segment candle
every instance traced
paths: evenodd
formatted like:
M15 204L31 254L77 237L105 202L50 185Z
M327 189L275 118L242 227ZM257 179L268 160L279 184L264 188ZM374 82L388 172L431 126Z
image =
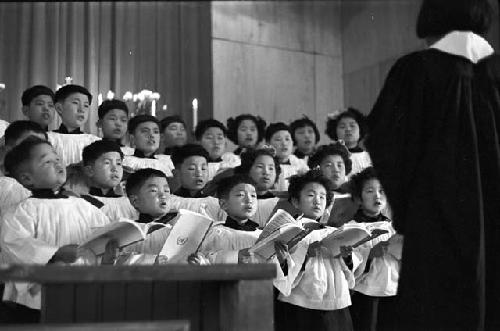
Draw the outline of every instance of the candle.
M107 93L107 96L106 96L108 100L112 100L113 99L115 94L110 89Z
M123 95L123 100L125 101L129 101L133 99L133 97L132 92L128 91Z
M73 79L71 78L73 77L68 76L66 77L65 78L65 85L71 84Z
M98 106L100 106L102 104L103 100L102 94L100 92L98 95L98 99L97 97L98 101Z
M151 114L152 116L156 116L156 100L154 100L152 101Z
M192 102L193 120L193 130L195 130L198 120L198 101L195 97Z

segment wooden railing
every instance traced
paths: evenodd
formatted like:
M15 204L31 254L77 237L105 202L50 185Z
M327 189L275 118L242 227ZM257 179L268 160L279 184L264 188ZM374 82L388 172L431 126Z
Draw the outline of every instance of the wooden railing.
M245 330L273 330L273 291L272 280L276 274L276 267L272 264L248 264L246 265L217 265L203 266L183 265L149 266L12 266L0 269L0 280L9 281L36 282L42 284L42 323L81 323L166 320L189 320L190 330L210 331L228 330L232 331Z

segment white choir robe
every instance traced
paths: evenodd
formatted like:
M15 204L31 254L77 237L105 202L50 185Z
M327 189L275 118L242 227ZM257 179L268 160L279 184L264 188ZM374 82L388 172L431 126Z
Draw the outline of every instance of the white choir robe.
M100 210L112 221L116 221L122 218L133 220L138 219L139 213L131 204L129 199L125 196L119 197L107 197L93 196L92 197L102 202L104 205Z
M174 212L180 209L187 209L195 212L202 213L204 210L208 216L213 219L215 223L224 223L227 217L227 213L220 208L219 201L218 199L213 197L197 198L185 198L171 194L168 200L170 211ZM257 211L252 220L259 225L259 227L263 228L273 213L279 198L271 198L267 199L262 199L258 200Z
M164 172L167 177L173 177L173 172L174 166L172 162L171 157L168 155L157 154L159 155L154 155L155 159L143 158L138 157L131 155L125 155L123 161L122 166L128 171L133 172L140 169L148 168L152 168Z
M90 134L62 134L54 132L47 132L49 141L53 146L56 152L62 159L64 165L67 166L71 164L78 163L82 161L82 154L83 148L98 140L101 140L101 138L97 136Z
M369 296L381 297L390 296L395 296L397 292L401 259L402 247L402 242L398 239L402 239L402 236L396 233L390 222L385 222L366 223L368 229L382 229L390 231L354 249L362 255L362 263L355 273L356 284L354 290ZM374 257L371 261L369 271L365 272L366 265L370 251L373 247L381 242L389 240L390 243L387 252L380 257Z
M44 199L30 197L24 200L13 210L4 215L0 235L0 245L9 263L34 264L46 265L60 247L71 244L82 244L95 228L104 226L110 222L109 218L96 207L83 199L70 196L66 198ZM33 284L8 282L5 286L5 290L3 300L16 302L34 309L40 309L40 293Z
M172 228L172 224L166 224L165 227L152 232L153 233L148 234L145 240L137 242L137 243L127 246L122 249L122 252L157 256L161 251L170 233Z
M355 284L354 273L361 263L361 256L357 253L352 253L353 270L349 270L344 261L341 257L331 257L320 253L319 255L309 257L306 263L304 272L301 269L306 257L309 245L324 238L337 229L333 227L326 228L313 231L293 248L287 258L288 270L288 274L285 276L280 266L278 268L278 273L273 283L280 293L278 297L278 300L309 309L326 310L335 310L345 308L352 304L349 290L353 288ZM279 265L275 256L272 260Z
M238 263L238 254L239 250L252 247L254 245L262 231L259 229L252 231L245 231L233 229L220 223L211 227L200 248L200 252L213 264L222 263Z
M0 118L0 138L3 139L4 137L5 131L10 124L10 123L4 120L1 120Z
M231 168L237 167L241 164L241 160L240 157L231 152L226 152L221 156L222 161L220 162L208 162L208 180L212 179L218 174L226 169Z
M372 162L368 152L367 151L363 151L361 152L357 152L351 153L350 158L352 162L352 169L350 173L348 174L348 178L352 177L351 176L360 172L364 169L368 167L372 166Z
M288 191L289 181L289 177L299 174L303 174L309 170L309 168L306 161L297 157L293 154L289 156L290 164L280 164L281 172L278 181L276 184L276 191Z
M15 179L11 177L0 177L0 215L4 214L11 208L15 208L22 201L30 196L31 196L31 191L27 189L23 186Z
M127 146L120 146L121 150L125 157L126 156L133 155L135 151L135 149L131 147Z

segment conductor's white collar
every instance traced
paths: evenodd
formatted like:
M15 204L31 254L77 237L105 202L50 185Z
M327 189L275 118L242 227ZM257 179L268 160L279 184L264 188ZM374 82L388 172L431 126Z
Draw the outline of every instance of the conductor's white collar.
M470 60L471 62L476 63L482 59L492 54L494 51L490 44L482 37L472 32L464 31L452 31L429 47L448 53L464 57Z

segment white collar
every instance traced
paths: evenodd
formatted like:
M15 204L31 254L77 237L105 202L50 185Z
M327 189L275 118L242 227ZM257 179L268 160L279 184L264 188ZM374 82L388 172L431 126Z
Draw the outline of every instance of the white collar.
M468 31L454 31L449 33L431 46L429 48L434 48L444 52L464 57L470 60L471 62L476 63L482 59L492 54L495 51L485 39L478 35Z

